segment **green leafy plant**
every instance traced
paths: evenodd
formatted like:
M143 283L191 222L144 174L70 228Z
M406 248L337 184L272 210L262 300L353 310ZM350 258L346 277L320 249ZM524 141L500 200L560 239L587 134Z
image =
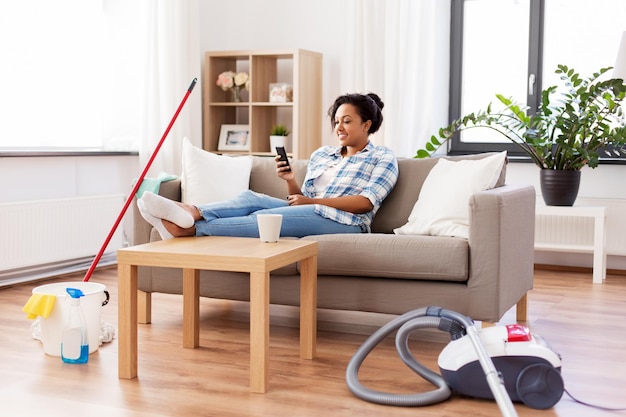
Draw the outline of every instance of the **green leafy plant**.
M287 136L291 133L290 132L285 125L279 124L273 126L270 132L271 137L272 136Z
M575 70L559 64L555 73L559 74L565 88L563 92L557 92L557 86L552 86L542 91L541 103L536 114L527 116L528 107L500 94L495 97L505 106L503 110L493 111L491 104L484 110L468 114L439 130L438 136L433 135L423 149L418 150L415 157L420 158L428 157L457 133L466 129L482 127L495 130L515 144L532 159L534 163L542 169L564 170L579 170L586 165L592 168L597 167L601 151L618 156L622 154L626 145L626 130L620 104L626 97L626 85L622 79L598 80L601 76L612 68L603 68L588 78L582 78Z

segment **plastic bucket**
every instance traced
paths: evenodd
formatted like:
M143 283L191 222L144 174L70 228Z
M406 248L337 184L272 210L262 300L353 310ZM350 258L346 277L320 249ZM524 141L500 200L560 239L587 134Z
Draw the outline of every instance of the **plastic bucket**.
M64 282L44 285L32 289L33 294L55 295L56 299L49 318L40 318L41 328L41 338L45 354L53 356L61 356L61 341L63 331L68 324L71 298L66 292L66 288L79 288L85 295L80 298L81 308L84 314L86 322L89 342L89 354L95 352L100 346L101 308L109 302L109 295L104 284L85 282Z

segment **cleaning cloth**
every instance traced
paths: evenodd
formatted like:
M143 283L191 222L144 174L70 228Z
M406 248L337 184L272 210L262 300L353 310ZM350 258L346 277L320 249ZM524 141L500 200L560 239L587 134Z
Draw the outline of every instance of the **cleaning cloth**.
M32 294L28 301L24 306L22 310L26 313L28 319L32 320L39 316L43 317L44 319L49 317L54 306L56 296L51 294Z
M161 183L177 179L178 176L162 172L155 178L144 178L136 194L136 196L138 199L142 197L145 191L149 191L155 194L158 194L160 187Z

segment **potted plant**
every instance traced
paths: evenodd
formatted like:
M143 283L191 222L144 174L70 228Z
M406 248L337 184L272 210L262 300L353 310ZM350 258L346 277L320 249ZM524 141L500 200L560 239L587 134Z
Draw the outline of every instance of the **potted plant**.
M620 156L626 145L626 132L620 104L626 97L626 85L622 79L609 79L601 82L600 77L612 68L603 68L588 78L582 78L575 70L559 64L555 74L560 74L566 91L557 92L557 85L542 90L541 103L535 115L526 115L527 107L499 94L495 96L504 106L503 110L494 111L491 104L483 111L468 114L439 130L438 136L433 135L423 149L417 150L416 158L428 157L456 133L471 128L484 127L495 130L519 147L541 169L540 180L543 198L547 205L573 205L577 195L580 181L580 171L585 165L594 168L598 166L600 151ZM571 177L572 190L567 191L564 187ZM551 196L551 184L558 195Z
M282 124L277 124L272 127L270 134L270 144L272 152L276 153L275 146L286 146L287 136L291 133L286 126Z

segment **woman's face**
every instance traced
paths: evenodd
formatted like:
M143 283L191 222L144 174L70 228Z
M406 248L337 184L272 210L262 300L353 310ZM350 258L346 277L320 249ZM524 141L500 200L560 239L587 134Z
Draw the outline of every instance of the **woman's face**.
M337 110L335 114L335 123L336 123L334 131L338 138L341 146L348 147L355 147L361 149L367 144L369 134L368 131L371 125L371 121L363 121L353 105L351 104L342 104Z

